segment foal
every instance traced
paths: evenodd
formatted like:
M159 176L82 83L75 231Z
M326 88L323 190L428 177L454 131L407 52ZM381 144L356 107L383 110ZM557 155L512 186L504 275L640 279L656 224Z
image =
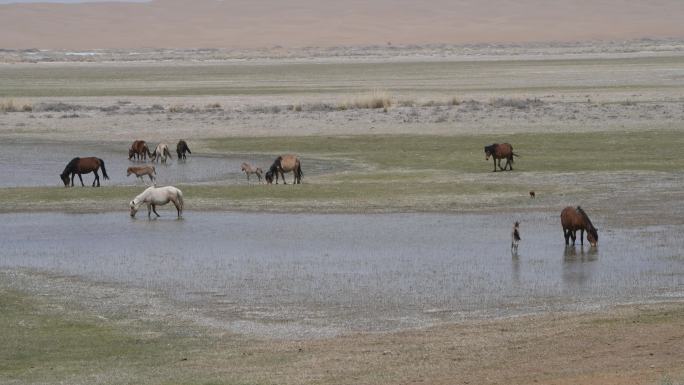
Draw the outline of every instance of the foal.
M243 171L246 175L249 182L250 178L251 173L252 174L256 174L258 178L259 182L261 182L261 178L263 173L263 171L261 168L257 167L256 168L245 162L241 164L241 171Z
M127 172L127 177L131 175L131 174L135 174L140 180L144 182L143 176L148 175L153 184L155 180L156 171L154 166L144 165L146 166L134 166L128 167Z

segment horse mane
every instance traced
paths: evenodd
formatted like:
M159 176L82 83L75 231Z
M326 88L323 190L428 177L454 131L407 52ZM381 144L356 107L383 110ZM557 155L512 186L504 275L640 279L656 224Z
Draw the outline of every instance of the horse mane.
M75 157L68 163L63 172L61 175L66 175L70 172L75 169L80 159L80 157Z
M275 173L279 167L281 167L282 156L278 156L270 167L269 170L271 172Z
M577 206L576 211L583 217L584 221L588 224L587 229L587 230L592 232L596 235L596 230L593 224L586 213L585 212L580 206Z

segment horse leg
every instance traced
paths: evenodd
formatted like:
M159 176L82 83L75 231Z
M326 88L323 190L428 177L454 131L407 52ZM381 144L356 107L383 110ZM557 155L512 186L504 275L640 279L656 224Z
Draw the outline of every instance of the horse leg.
M569 230L565 229L563 229L565 241L565 245L568 246L569 244L569 239L570 237Z
M177 217L180 218L181 218L181 209L178 201L176 200L172 200L173 203L177 210Z
M583 245L584 233L584 229L580 229L580 241L582 247Z
M513 170L512 168L513 160L512 162L512 157L511 157L507 159L507 165L509 166L509 170L511 171Z
M95 176L95 180L93 182L93 187L95 186L95 182L97 182L97 187L101 187L100 186L99 176L97 170L94 171Z
M152 208L152 210L158 218L159 217L161 216L156 212L156 206L157 205L153 204L151 206Z
M284 172L281 168L280 174L281 172L281 176L283 180L283 183L286 185L287 184L284 176Z
M148 219L151 219L151 209L152 205L151 204L147 204L148 212Z
M71 176L71 185L73 188L74 184L74 181L75 173L72 173Z
M83 188L84 186L84 185L81 174L79 172L78 175L80 181L82 185Z
M569 230L571 235L572 241L573 246L575 246L576 240L576 230Z

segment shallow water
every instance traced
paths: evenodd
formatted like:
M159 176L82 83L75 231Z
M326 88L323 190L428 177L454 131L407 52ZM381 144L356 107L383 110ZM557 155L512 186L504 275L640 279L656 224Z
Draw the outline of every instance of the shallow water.
M184 220L176 220L168 205L164 207L159 220L130 219L126 212L99 214L69 214L41 213L0 215L0 269L26 268L156 291L236 331L288 337L312 337L348 331L393 330L473 317L508 315L547 310L580 309L599 305L684 297L684 239L680 236L683 226L601 230L599 248L565 247L557 215L534 213L501 216L416 214L353 215L262 214L186 212ZM520 219L522 240L517 257L510 254L510 223ZM593 220L602 229L600 217Z
M143 183L133 175L126 177L126 170L129 166L144 165L154 165L157 173L157 184L164 185L179 183L213 182L218 181L236 183L246 183L245 175L240 172L240 164L245 161L266 168L272 161L271 156L257 155L245 157L213 156L205 154L188 154L186 160L178 162L175 152L175 143L172 149L173 160L168 160L166 164L128 160L128 145L124 143L104 145L93 143L80 143L75 144L48 142L7 141L0 144L0 187L57 186L63 186L59 176L72 158L95 156L104 160L110 180L105 181L100 170L100 180L103 187L113 185L142 185L151 183L146 175ZM94 174L83 174L83 182L87 187L93 183ZM73 181L77 187L80 183L77 175Z

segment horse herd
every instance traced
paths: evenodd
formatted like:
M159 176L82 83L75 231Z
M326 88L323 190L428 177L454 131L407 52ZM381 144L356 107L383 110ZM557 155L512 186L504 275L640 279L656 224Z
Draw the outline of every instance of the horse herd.
M156 206L172 202L176 208L178 217L182 217L183 205L183 195L181 190L173 186L157 187L153 184L132 200L129 204L131 217L134 217L139 209L143 204L147 205L149 219L153 211L157 217ZM261 182L262 174L268 184L273 184L274 177L277 185L280 178L286 184L284 173L292 172L294 176L293 184L300 184L303 176L301 161L296 155L286 154L277 157L265 175L260 167L254 167L247 163L242 163L241 171L245 173L249 182L250 175L255 174ZM587 231L587 238L591 246L595 247L598 241L598 232L583 209L578 206L564 208L561 213L561 220L566 246L571 239L574 246L576 241L576 232L580 230L580 242L583 246L584 231ZM76 157L69 162L60 176L65 186L74 186L74 178L76 174L84 187L81 175L93 172L95 176L92 186L101 186L98 172L101 168L104 180L109 179L106 170L104 161L96 157L80 158ZM160 161L165 164L167 157L172 159L168 144L162 142L157 145L154 151L150 151L146 142L142 140L135 140L129 149L128 160L146 161L148 156L152 162ZM518 157L509 143L495 143L484 147L485 160L494 159L494 173L498 167L502 171L513 170L514 157ZM145 165L128 167L127 176L134 174L142 180L143 176L147 175L152 183L155 183L156 170L154 166ZM186 160L186 153L192 154L185 140L181 140L177 143L176 150L179 160ZM512 235L513 240L511 248L516 250L520 240L519 223L516 221ZM502 168L501 163L504 158L506 163ZM535 196L534 192L530 192L531 197Z

